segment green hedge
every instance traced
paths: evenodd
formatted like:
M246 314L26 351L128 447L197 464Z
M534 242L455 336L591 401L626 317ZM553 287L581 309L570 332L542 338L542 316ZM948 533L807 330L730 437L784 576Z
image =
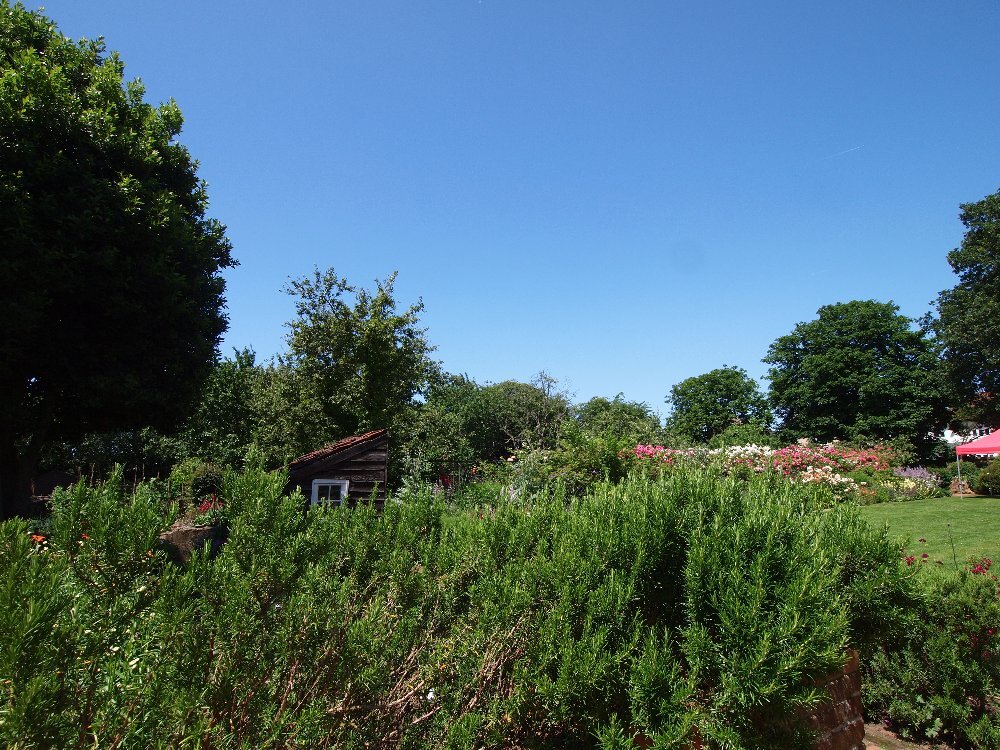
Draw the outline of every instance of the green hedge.
M809 679L839 667L848 643L872 643L885 626L882 615L911 593L897 547L881 532L872 531L848 506L819 511L830 502L816 491L763 476L744 483L703 471L681 471L658 482L633 476L616 486L599 485L581 500L568 499L558 490L527 497L481 496L473 507L450 507L427 491L400 496L380 513L371 508L303 512L301 498L283 496L284 476L253 471L226 475L223 491L231 539L215 561L198 556L186 570L169 564L153 543L174 512L158 485L143 485L131 496L120 489L119 476L92 490L81 485L56 496L51 535L44 544L33 540L23 522L0 525L0 743L12 747L250 747L272 748L373 747L630 747L635 734L646 734L660 748L683 747L696 727L709 748L805 747L807 737L784 719L818 699Z
M864 660L863 698L871 717L888 722L903 735L917 740L946 741L957 747L990 750L1000 747L1000 717L995 716L995 703L1000 686L1000 596L996 577L991 571L992 561L985 559L956 571L911 560L919 595L912 605L898 608L894 614L897 627L870 646Z

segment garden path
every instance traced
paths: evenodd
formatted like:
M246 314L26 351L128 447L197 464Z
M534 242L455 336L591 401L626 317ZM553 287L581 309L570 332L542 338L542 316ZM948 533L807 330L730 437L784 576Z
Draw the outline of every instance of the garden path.
M902 739L879 723L865 723L865 742L867 750L931 750L932 746L926 744L910 742ZM947 749L947 745L938 745L937 747Z

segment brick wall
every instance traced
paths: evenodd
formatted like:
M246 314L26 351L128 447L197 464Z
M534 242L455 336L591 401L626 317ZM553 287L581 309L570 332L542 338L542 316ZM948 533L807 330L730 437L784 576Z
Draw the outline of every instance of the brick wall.
M816 685L826 691L830 698L807 714L809 725L818 735L815 746L815 750L865 750L864 725L862 714L859 665L857 652L852 650L843 669L831 675L815 681Z

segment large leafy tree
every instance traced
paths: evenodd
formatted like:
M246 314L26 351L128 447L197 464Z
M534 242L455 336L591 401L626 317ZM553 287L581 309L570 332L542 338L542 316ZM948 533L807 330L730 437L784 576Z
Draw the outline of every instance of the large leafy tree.
M401 472L407 476L433 480L442 475L460 475L474 466L478 459L474 449L475 409L482 387L466 376L440 372L432 379L423 402L413 409L394 434L395 453L400 456Z
M905 439L918 448L932 431L941 428L946 417L937 356L933 342L923 330L915 330L910 319L900 314L897 305L869 300L821 306L817 319L797 324L793 332L774 341L764 362L770 364L771 401L788 437L808 437L824 441L834 439Z
M659 417L647 403L626 400L621 393L611 400L604 397L593 397L588 401L573 408L573 417L584 434L595 437L610 436L633 445L637 443L658 443L664 441L665 433Z
M740 367L724 366L704 374L686 379L673 386L666 400L673 408L668 420L668 427L690 440L704 443L733 425L742 424L768 425L771 419L767 403L756 382Z
M1000 191L977 202L962 205L960 217L967 230L960 247L948 253L948 261L958 278L958 285L939 294L937 304L939 317L934 323L935 330L944 347L943 358L946 373L952 388L952 396L961 416L995 426L1000 425Z
M115 53L106 54L102 41L69 41L46 17L0 0L0 234L3 244L0 271L0 517L23 511L36 461L46 443L92 432L144 425L167 426L180 418L212 364L226 321L220 269L235 265L222 225L206 216L207 194L189 152L175 140L183 125L180 111L173 101L155 107L146 103L141 82L124 82L124 65Z
M438 366L429 356L433 349L418 321L423 305L420 301L403 310L397 309L394 290L395 273L369 290L351 285L331 269L291 281L286 289L295 299L296 317L288 323L288 350L278 363L263 374L260 408L264 416L256 441L274 461L283 461L336 439L374 428L397 428L415 406L415 397L425 392Z
M473 405L470 437L478 456L485 460L496 460L509 453L526 449L543 449L553 447L558 439L562 423L569 417L569 400L567 394L560 390L557 380L544 372L540 372L528 383L510 380L484 386Z
M422 404L410 414L398 435L410 466L408 470L420 472L429 477L444 473L459 473L479 463L497 461L523 450L554 448L570 415L569 401L553 378L541 372L531 382L507 381L482 386L466 376L441 374L435 378Z
M222 359L216 363L205 383L197 401L180 431L180 437L187 451L192 455L221 465L239 466L246 457L261 419L258 401L267 370L256 363L256 355L252 349L236 350L232 359Z

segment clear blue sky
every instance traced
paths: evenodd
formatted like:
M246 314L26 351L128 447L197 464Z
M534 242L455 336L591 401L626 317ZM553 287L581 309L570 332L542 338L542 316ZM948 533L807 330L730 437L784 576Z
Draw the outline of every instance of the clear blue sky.
M980 199L1000 188L1000 5L995 0L808 3L463 0L322 2L50 0L44 8L67 36L105 37L155 104L174 97L186 117L181 140L200 161L214 216L226 224L240 267L226 274L230 324L223 351L251 345L263 359L280 351L293 302L280 291L287 280L330 265L353 283L368 286L398 269L397 298L405 305L422 297L428 335L446 369L486 381L528 378L544 368L582 400L621 393L661 410L670 385L727 363L760 377L768 345L826 304L857 299L894 300L909 317L925 314L939 291L955 284L945 254L962 240L958 204Z

